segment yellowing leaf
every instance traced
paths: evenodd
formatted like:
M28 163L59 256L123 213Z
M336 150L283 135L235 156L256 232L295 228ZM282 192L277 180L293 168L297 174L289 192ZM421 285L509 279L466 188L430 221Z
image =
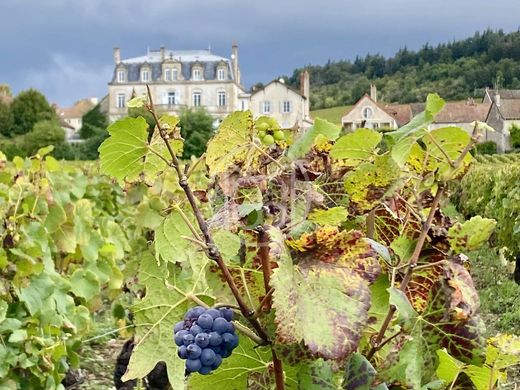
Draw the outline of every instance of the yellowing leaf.
M332 148L330 154L333 158L346 160L343 163L348 166L356 166L371 159L375 154L375 150L382 138L382 134L371 129L359 128L353 132L345 135L338 139Z
M320 225L338 225L347 219L348 215L348 210L343 207L334 207L326 210L318 209L313 210L309 215L308 219L313 222Z
M462 224L458 222L449 229L448 234L448 238L451 247L457 254L465 251L470 251L478 249L488 241L495 228L497 222L493 219L483 218L479 216L475 216Z

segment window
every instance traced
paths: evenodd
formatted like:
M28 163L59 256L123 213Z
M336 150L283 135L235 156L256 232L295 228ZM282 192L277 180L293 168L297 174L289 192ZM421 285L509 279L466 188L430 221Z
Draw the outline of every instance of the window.
M125 71L123 70L118 70L117 73L117 81L120 82L125 82Z
M244 111L245 109L245 101L243 100L241 100L241 110Z
M291 102L289 101L283 101L282 112L285 113L290 113L291 111Z
M220 80L225 80L225 69L221 68L219 70L218 68L217 75L217 79Z
M125 107L126 99L125 94L121 93L117 94L117 108L123 108Z
M173 69L172 72L172 80L177 80L178 78L178 69Z
M201 80L201 70L199 69L194 69L193 72L193 80Z
M224 91L220 91L219 93L218 91L218 104L216 104L220 107L222 107L226 106L226 93Z
M175 92L168 92L168 105L175 105L176 103L176 96Z
M165 80L167 81L171 81L171 71L168 67L166 70L165 68Z
M193 95L193 106L198 107L201 105L201 93L199 92L194 92Z
M263 114L267 114L271 113L271 102L269 101L264 101L262 105L262 112Z
M373 112L371 108L370 107L366 107L364 108L363 109L362 114L365 119L368 119L372 117Z
M149 71L147 70L143 70L141 74L141 78L142 82L148 82L149 80Z

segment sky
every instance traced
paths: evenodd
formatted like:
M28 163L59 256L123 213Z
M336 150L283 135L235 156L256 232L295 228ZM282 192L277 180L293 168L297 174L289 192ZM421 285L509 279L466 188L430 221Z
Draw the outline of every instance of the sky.
M310 64L324 64L329 60L351 59L369 53L390 56L400 48L418 49L425 43L435 44L468 37L487 28L515 31L520 27L520 0L365 0L361 1L341 0L310 1L306 0L145 0L0 0L0 83L8 83L15 94L31 87L43 92L50 102L68 107L81 98L93 96L100 98L106 95L113 70L113 47L120 46L123 59L146 54L147 48L154 49L164 46L169 49L210 49L217 55L229 57L233 40L239 44L239 62L244 84L248 87L258 82L268 82L282 75L291 75L294 69Z

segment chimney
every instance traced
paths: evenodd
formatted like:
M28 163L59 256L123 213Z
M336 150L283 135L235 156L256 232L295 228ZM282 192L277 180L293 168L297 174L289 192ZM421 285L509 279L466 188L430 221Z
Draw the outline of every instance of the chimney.
M231 62L233 75L234 75L235 80L239 85L241 82L240 77L240 73L238 63L238 45L236 41L235 40L232 44Z
M116 65L120 63L121 61L121 52L120 48L116 47L114 47L113 52L114 62Z
M164 61L165 59L165 48L166 47L162 46L160 48L161 61Z
M377 102L377 89L375 85L376 84L371 84L370 87L370 95L371 99L375 102Z
M300 92L305 98L309 99L310 85L309 76L309 72L305 69L300 75Z
M497 92L495 95L495 103L497 107L500 107L501 103L501 98L499 93Z

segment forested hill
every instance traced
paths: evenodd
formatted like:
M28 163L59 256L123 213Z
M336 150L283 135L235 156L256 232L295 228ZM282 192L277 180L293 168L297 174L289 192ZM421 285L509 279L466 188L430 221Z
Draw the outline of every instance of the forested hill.
M311 89L311 108L316 109L355 103L369 88L370 83L374 82L378 89L380 99L388 102L403 103L424 101L429 92L435 91L448 100L458 100L474 97L481 98L484 87L520 88L520 31L506 34L501 30L496 31L488 30L467 39L441 44L435 47L425 44L419 51L410 51L406 47L400 50L390 59L378 54L368 55L363 58L357 57L354 61L344 60L335 62L331 61L324 65L312 65L304 67L310 71ZM296 69L287 82L291 85L299 88L299 74L304 69Z

